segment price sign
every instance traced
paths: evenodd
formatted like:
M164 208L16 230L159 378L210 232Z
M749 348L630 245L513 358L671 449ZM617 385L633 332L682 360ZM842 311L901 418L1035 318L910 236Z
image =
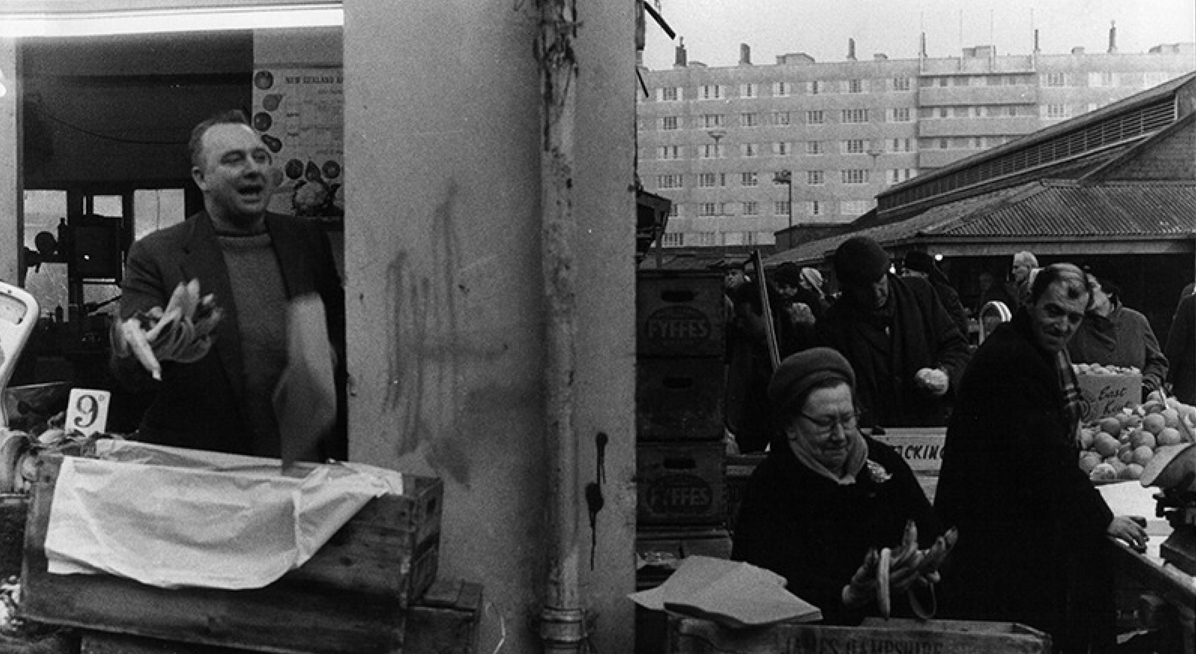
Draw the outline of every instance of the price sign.
M73 388L71 392L64 426L67 433L78 432L87 435L105 431L108 415L111 392L102 390Z

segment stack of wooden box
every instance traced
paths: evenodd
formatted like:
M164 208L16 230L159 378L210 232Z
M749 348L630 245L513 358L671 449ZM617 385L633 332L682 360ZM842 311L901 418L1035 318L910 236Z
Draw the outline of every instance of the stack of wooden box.
M636 399L638 504L637 509L637 552L646 562L664 562L693 554L729 557L730 539L726 527L727 511L723 406L724 392L725 315L722 273L715 271L678 271L644 270L637 276L637 376ZM665 577L645 572L640 579L641 587L655 585Z

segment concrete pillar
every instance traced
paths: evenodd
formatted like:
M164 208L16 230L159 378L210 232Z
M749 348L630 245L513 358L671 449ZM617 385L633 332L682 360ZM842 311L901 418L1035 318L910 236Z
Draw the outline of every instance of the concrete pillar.
M544 376L546 315L541 252L541 101L538 64L532 55L538 15L537 5L497 0L402 4L349 0L345 1L345 160L354 180L346 195L345 237L350 391L350 458L444 478L446 494L440 568L443 574L483 583L486 607L478 651L492 651L501 639L507 652L538 651L537 625L545 582L547 458ZM578 298L574 424L580 457L577 517L581 525L581 597L596 651L631 651L633 605L623 597L634 589L634 196L634 4L582 0L575 52L579 66L572 238ZM595 482L605 498L592 533L583 486Z

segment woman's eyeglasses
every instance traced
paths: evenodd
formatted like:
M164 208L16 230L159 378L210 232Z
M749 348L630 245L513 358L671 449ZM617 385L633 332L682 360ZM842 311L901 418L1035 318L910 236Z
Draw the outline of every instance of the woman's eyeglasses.
M799 415L814 425L816 429L815 434L820 436L832 434L836 426L840 427L844 432L856 429L860 412L854 412L850 414L843 414L835 416L817 417L809 415L803 412L799 412Z

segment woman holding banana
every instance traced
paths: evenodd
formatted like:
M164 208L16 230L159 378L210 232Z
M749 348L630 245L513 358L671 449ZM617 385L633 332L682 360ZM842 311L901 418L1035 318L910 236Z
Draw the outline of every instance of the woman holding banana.
M938 570L954 541L954 532L943 535L929 503L911 470L897 452L859 432L854 394L855 374L846 359L832 348L806 349L785 359L772 376L768 388L769 400L777 412L781 434L748 482L734 528L733 558L777 572L786 578L788 590L819 607L827 624L856 624L867 615L933 614L933 584L939 580Z

